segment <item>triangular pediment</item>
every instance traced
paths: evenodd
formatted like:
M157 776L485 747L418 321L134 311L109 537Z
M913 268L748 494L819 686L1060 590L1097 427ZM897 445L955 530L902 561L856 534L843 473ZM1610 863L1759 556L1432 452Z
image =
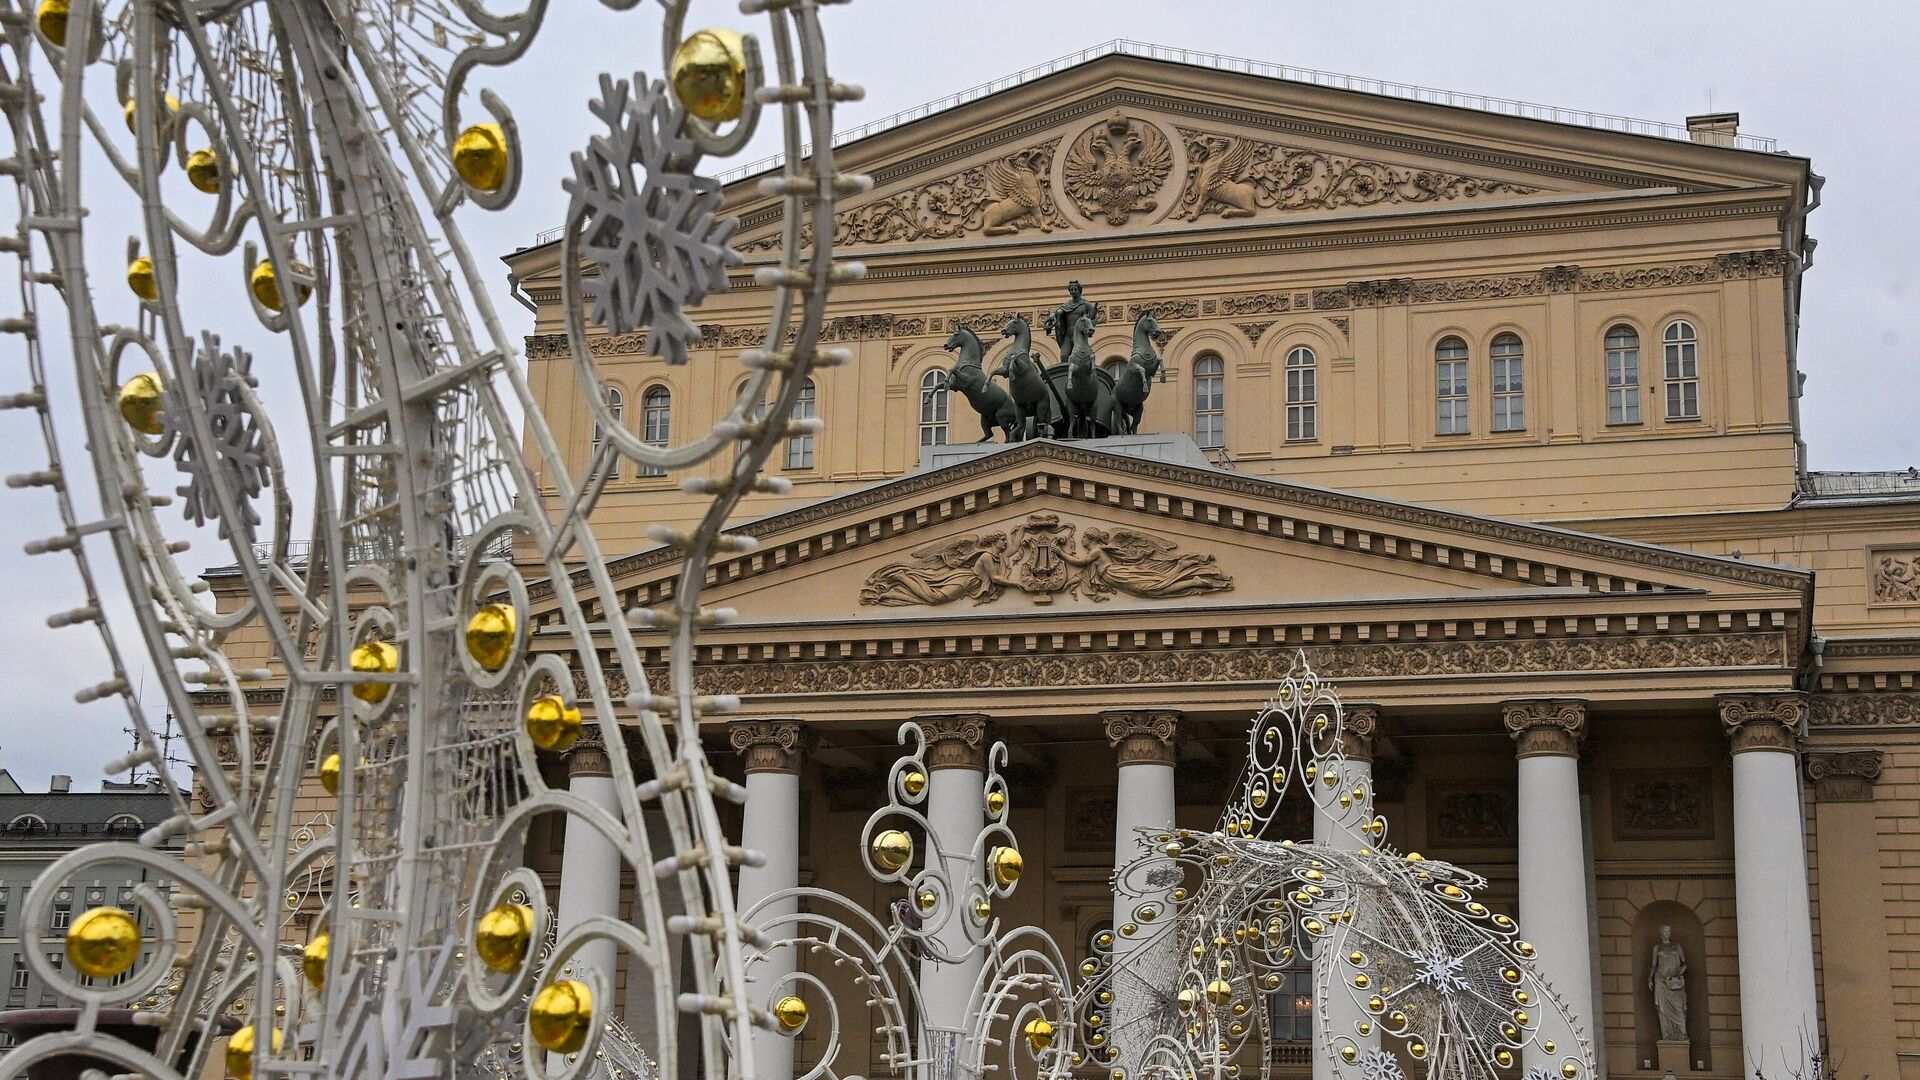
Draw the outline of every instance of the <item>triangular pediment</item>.
M1626 616L1657 600L1677 611L1734 599L1750 611L1799 609L1811 587L1806 573L1251 477L1218 469L1120 456L1087 444L1025 443L746 523L739 530L761 541L756 551L715 562L702 602L737 609L743 624L1002 618L1192 609L1391 609L1457 619L1523 617L1533 608L1564 613L1591 601L1597 610ZM616 589L641 604L657 604L670 595L679 565L668 552L654 550L613 562Z
M873 190L843 200L836 221L835 246L852 248L977 241L1065 240L1108 233L1259 225L1318 217L1379 216L1537 201L1791 185L1797 160L1452 108L1254 75L1111 55L917 120L837 149L839 167L872 176ZM729 190L729 206L741 215L740 247L749 256L778 248L778 205L745 180Z

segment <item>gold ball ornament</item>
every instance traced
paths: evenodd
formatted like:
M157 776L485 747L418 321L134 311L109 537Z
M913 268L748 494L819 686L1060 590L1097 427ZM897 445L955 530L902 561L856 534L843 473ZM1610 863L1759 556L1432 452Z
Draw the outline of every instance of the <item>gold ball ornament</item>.
M1225 979L1216 979L1208 983L1206 990L1207 999L1214 1005L1223 1005L1230 1001L1233 995L1233 985Z
M937 906L937 895L930 890L921 890L916 898L917 907L922 911L931 911Z
M228 1073L238 1080L250 1080L253 1074L256 1034L256 1025L248 1025L230 1035L224 1056ZM283 1037L279 1028L271 1028L271 1049L277 1054L283 1047Z
M549 984L537 993L529 1009L528 1025L536 1041L549 1052L566 1054L576 1053L585 1045L592 1021L593 1007L591 992L586 984L576 980L563 980Z
M998 790L988 792L985 800L987 810L990 814L998 815L1005 809L1007 802L1006 794Z
M467 127L456 139L452 151L452 164L457 174L471 187L482 192L496 192L505 185L509 173L510 153L503 129L495 123L482 123Z
M161 419L163 385L159 376L151 371L133 375L121 387L117 396L118 411L130 428L139 433L151 436L161 435L165 429Z
M322 933L310 940L302 951L302 970L309 983L316 987L324 986L330 951L330 935Z
M991 899L982 896L975 904L974 913L978 920L984 923L991 918L992 910Z
M330 796L338 796L343 763L341 756L337 753L331 753L321 763L318 770L318 777L323 788Z
M160 294L153 260L147 256L140 256L129 264L126 276L129 287L133 293L143 301L156 302Z
M1574 1080L1578 1076L1580 1071L1577 1065L1572 1062L1564 1062L1560 1071L1562 1075L1567 1080Z
M1019 851L1012 847L1001 846L994 849L991 856L991 863L995 880L1002 886L1011 886L1019 880L1024 867L1023 859Z
M560 695L550 694L538 698L529 705L525 719L526 727L530 740L540 749L550 751L563 751L573 746L580 736L582 728L581 712L576 708L569 706Z
M526 957L534 928L535 915L530 906L503 902L485 913L475 926L475 953L485 965L496 972L510 973L518 970Z
M490 603L480 607L470 618L465 633L466 648L474 661L487 671L497 671L504 667L511 655L517 633L517 615L512 606L502 603Z
M249 277L250 288L261 305L271 311L278 312L284 310L284 297L279 285L276 272L270 260L263 259L255 267ZM311 296L312 288L303 282L297 285L295 292L295 306L303 306ZM310 269L296 262L293 267L297 273L311 273Z
M918 796L927 786L927 776L919 770L911 770L903 774L901 781L902 787L906 794L910 796Z
M1055 1028L1050 1022L1043 1018L1036 1017L1023 1026L1023 1032L1033 1053L1037 1054L1051 1047L1055 1037Z
M65 47L67 39L67 28L70 5L69 0L41 0L36 9L36 24L43 37L56 46Z
M743 35L729 29L713 28L695 32L681 44L671 61L670 80L677 98L690 113L710 123L722 123L739 119L744 109L746 85L746 56Z
M66 954L74 969L91 978L111 978L129 970L139 958L142 942L137 922L132 915L118 907L97 907L84 912L70 924L66 936Z
M192 152L187 159L186 170L188 179L192 186L203 193L213 194L219 192L222 167L218 154L211 148L202 148Z
M809 1014L808 1007L803 999L796 995L787 995L778 1000L773 1007L773 1014L781 1029L789 1034L797 1032L806 1024Z
M174 95L166 94L164 99L167 112L160 121L158 134L162 142L170 137L172 124L179 111L180 103ZM127 128L130 133L138 134L137 112L135 102L130 96L122 108Z
M1183 1013L1192 1011L1198 1000L1198 994L1193 988L1189 987L1181 989L1176 997L1178 1008Z
M899 830L886 830L875 836L870 846L871 854L876 864L889 872L895 872L906 866L911 860L913 852L913 840L907 833Z
M356 646L349 656L349 667L355 672L369 674L393 674L399 670L399 653L397 647L385 641L367 640ZM368 704L379 704L385 700L392 688L390 684L365 682L352 684L352 692L355 697Z

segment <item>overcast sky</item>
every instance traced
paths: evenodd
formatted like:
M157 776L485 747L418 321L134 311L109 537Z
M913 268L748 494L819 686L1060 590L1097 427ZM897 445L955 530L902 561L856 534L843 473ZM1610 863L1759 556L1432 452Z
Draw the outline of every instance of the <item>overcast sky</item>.
M1824 205L1809 222L1820 247L1806 285L1800 364L1809 377L1804 431L1817 469L1888 469L1920 464L1916 384L1909 359L1920 231L1911 202L1920 160L1920 84L1913 72L1920 6L1910 3L1703 2L1590 0L1583 5L1381 0L1348 7L1286 0L1107 0L1097 3L1020 0L858 0L826 11L835 74L867 87L867 99L844 108L841 127L852 127L1116 37L1401 82L1675 123L1696 112L1739 111L1744 132L1772 137L1828 178ZM96 790L101 763L125 751L124 717L105 705L75 706L72 691L105 678L105 660L85 630L48 631L43 617L80 601L70 559L20 555L22 543L54 532L57 521L45 490L0 491L0 763L29 789L43 789L50 772L74 773L82 790ZM520 66L486 80L514 108L528 142L528 178L517 205L502 214L469 213L463 224L477 253L504 254L558 222L567 157L594 132L584 105L600 72L658 71L658 22L652 10L616 15L586 0L554 4L540 39ZM0 412L0 474L44 469L45 457L27 414ZM124 236L102 235L95 279L114 289ZM697 0L692 23L741 24L731 1ZM58 415L69 460L84 454L73 412ZM529 328L526 312L506 300L503 267L496 297L519 333ZM231 308L224 326L215 305L209 329L244 335L243 309ZM232 562L208 537L196 537L194 554L210 563ZM19 365L0 363L0 394L23 389ZM260 349L265 393L278 393L268 345ZM230 265L208 287L232 291L237 277ZM42 290L43 317L56 319L56 298ZM741 160L756 159L774 148L762 139ZM111 565L104 549L95 549L95 567Z

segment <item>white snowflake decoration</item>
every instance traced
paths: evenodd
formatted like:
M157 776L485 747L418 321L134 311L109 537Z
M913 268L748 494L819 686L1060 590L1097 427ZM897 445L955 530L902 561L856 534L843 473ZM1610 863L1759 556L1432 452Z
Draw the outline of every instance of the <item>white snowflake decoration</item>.
M1360 1056L1357 1065L1362 1080L1405 1080L1405 1075L1396 1057L1390 1052L1376 1049L1366 1052Z
M176 465L189 479L176 489L183 501L183 515L198 527L214 520L222 538L227 537L230 523L222 518L214 497L211 470L223 470L228 488L239 496L244 527L250 531L261 522L252 500L260 495L270 476L261 425L248 392L257 382L250 373L251 355L239 347L223 352L218 336L205 332L192 364L194 383L182 391L170 387L164 394L161 422L174 439L172 456ZM195 393L204 402L212 441L203 447L194 437L180 392Z
M701 334L684 309L729 286L725 270L741 261L729 244L738 219L714 216L722 200L718 181L691 173L701 153L683 131L687 115L663 84L638 75L630 81L601 76L601 96L589 105L593 114L608 125L608 133L591 139L586 152L573 154L574 176L562 183L571 196L567 222L580 235L580 252L599 274L588 283L596 295L591 318L615 334L646 327L645 351L677 364L687 363L687 348Z
M1415 975L1416 981L1443 994L1451 994L1467 988L1468 983L1461 973L1464 958L1435 951L1420 959Z

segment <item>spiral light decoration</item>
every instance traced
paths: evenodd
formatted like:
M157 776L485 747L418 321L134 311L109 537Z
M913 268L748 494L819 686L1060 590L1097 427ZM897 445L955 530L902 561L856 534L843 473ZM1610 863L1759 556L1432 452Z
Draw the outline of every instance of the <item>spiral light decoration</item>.
M4 1076L81 1047L119 1072L195 1078L219 1062L235 1077L491 1073L575 1077L615 1060L632 1074L756 1075L748 1032L780 1023L741 992L749 951L732 900L729 870L753 858L723 832L717 802L745 796L709 768L697 725L738 700L693 692L694 635L730 615L700 604L709 559L752 543L722 529L745 493L783 487L760 468L785 439L819 424L788 420L810 370L843 358L816 348L828 290L863 271L830 250L835 199L866 182L835 170L833 109L860 93L830 76L819 0L743 0L748 26L689 29L690 0L602 0L605 8L658 18L660 76L607 77L591 110L608 128L576 157L565 239L567 331L584 388L597 387L588 325L646 326L661 356L683 363L687 308L728 285L732 229L702 162L739 153L764 118L779 125L787 167L761 184L786 211L780 259L758 273L769 294L765 346L739 357L753 374L723 423L684 446L652 448L617 427L583 476L568 470L456 221L510 205L521 190L525 154L508 101L468 86L476 70L518 61L549 22L549 4L440 0L10 0L0 7L0 103L8 139L0 180L15 192L16 225L0 246L18 264L19 310L0 321L23 357L0 401L38 425L48 465L8 480L52 500L62 528L27 554L65 553L79 571L77 605L47 621L99 633L110 669L75 697L125 707L139 744L111 773L163 764L128 677L141 653L199 771L197 793L158 770L174 813L134 843L94 845L55 862L27 897L24 951L37 974L78 1009L73 1030L34 1037L0 1056ZM708 503L697 528L656 533L686 567L668 607L626 611L588 521L617 459L674 470L725 460L720 476L683 485ZM521 863L528 823L540 815L583 819L615 848L640 883L630 921L590 920L557 933L539 879ZM543 783L535 757L585 733L638 744L641 768L610 754L619 801L612 813ZM135 913L91 912L63 942L44 932L52 895L111 862L147 872ZM219 611L204 596L168 506L230 547L244 601ZM632 979L652 979L654 1014L614 1025L611 969L569 970L585 945L623 950ZM666 629L672 657L666 685L650 684L632 633L640 626ZM149 1051L101 1025L101 1010L136 1005L158 1039ZM580 584L535 610L519 565ZM268 665L236 664L222 649L243 628L271 649ZM316 779L338 803L322 823L296 810L296 797ZM98 230L130 227L124 265L100 266ZM63 461L54 421L79 421L89 457ZM668 959L675 938L694 958L697 986L684 995ZM53 401L48 368L70 363L75 401ZM181 283L211 266L229 285L220 298ZM103 598L124 587L131 612L111 620ZM268 680L284 688L272 708L247 694ZM642 813L665 821L666 850L650 841ZM697 1016L698 1041L675 1040L682 1012ZM172 836L185 839L185 858L158 850Z

